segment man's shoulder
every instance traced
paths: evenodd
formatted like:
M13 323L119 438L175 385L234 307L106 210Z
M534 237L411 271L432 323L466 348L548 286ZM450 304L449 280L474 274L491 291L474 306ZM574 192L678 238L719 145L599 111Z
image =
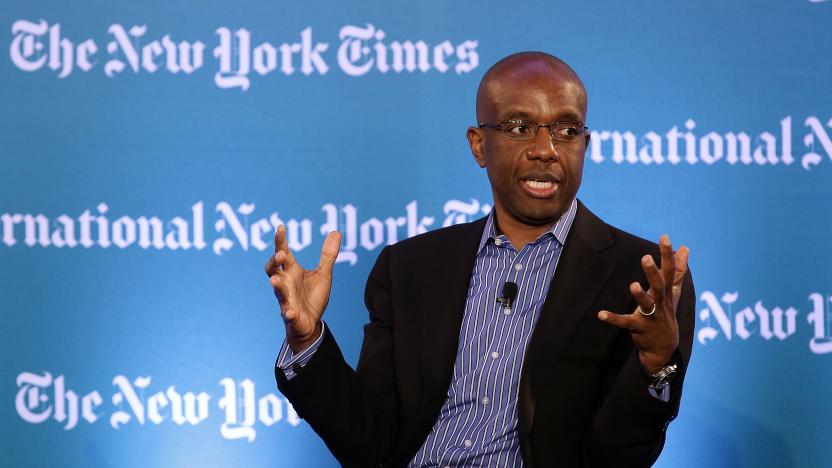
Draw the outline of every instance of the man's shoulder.
M425 252L433 252L443 250L461 248L466 245L479 243L485 224L486 216L471 222L453 225L426 232L400 241L388 247L392 255L420 255Z
M611 235L615 240L617 244L620 244L622 248L629 249L635 249L643 251L658 251L658 245L657 243L641 237L614 226L608 224Z
M608 234L610 242L609 247L621 254L632 252L640 257L646 253L659 253L658 244L610 224L605 221L588 209L585 205L581 204L576 219L576 224L572 227L579 229L577 231L586 230L588 225L590 229L596 229L604 231Z
M474 258L485 224L485 217L475 221L441 228L426 232L385 247L379 255L374 268L396 277L409 277L416 272L434 271L452 264L456 265Z

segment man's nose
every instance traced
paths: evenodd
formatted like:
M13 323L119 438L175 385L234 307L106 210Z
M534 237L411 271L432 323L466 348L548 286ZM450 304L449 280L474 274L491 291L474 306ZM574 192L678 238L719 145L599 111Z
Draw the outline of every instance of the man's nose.
M527 156L532 159L551 160L557 159L558 155L558 148L555 141L552 137L550 128L542 126L537 128L537 133L532 141L532 145L527 152Z

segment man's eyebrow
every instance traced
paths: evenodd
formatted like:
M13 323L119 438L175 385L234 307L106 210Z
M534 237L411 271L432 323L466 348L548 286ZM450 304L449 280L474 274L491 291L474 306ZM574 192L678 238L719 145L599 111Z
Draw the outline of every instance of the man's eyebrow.
M513 120L534 121L536 120L531 114L526 111L521 110L511 110L505 114L506 116L499 121ZM566 122L581 122L581 118L579 114L571 111L567 111L562 113L559 113L553 121ZM547 122L538 122L541 123L549 123Z
M506 117L501 120L533 120L531 115L527 112L520 110L513 110L506 113Z
M579 122L581 121L581 117L577 114L573 112L566 112L558 115L557 121L564 121Z

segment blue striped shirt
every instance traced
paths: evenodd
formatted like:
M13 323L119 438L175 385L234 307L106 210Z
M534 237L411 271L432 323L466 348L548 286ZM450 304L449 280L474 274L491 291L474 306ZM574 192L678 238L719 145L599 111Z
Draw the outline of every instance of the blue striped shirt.
M474 466L496 467L522 466L518 429L517 405L520 375L525 353L556 268L566 238L575 216L577 205L574 199L566 213L545 233L518 251L505 235L497 235L493 212L488 217L480 243L468 291L451 386L439 416L428 437L409 465L413 467ZM509 310L496 301L507 281L518 284L518 295Z

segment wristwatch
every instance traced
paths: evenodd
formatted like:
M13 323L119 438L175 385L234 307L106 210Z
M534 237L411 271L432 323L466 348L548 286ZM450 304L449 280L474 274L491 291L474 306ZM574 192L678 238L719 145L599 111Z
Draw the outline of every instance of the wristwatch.
M664 367L654 374L651 374L651 380L649 387L655 390L661 390L669 385L675 377L677 373L677 366L675 363Z

